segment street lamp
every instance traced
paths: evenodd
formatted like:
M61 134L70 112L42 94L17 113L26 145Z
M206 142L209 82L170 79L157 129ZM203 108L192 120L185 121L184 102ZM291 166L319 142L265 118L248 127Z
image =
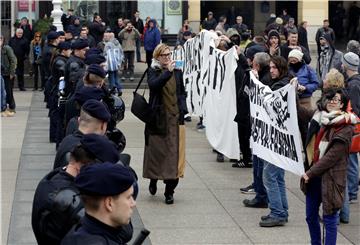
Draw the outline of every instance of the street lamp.
M53 25L57 27L57 31L63 31L63 28L61 20L61 15L62 17L63 11L61 9L62 0L52 0L53 7L53 11L51 12L51 16L53 19Z

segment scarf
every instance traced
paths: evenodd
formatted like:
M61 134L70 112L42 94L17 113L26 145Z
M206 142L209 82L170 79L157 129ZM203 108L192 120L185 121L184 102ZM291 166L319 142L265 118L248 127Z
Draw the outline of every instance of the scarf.
M332 50L328 47L330 46L325 46L327 47L321 47L320 58L320 70L319 68L320 75L322 80L324 80L327 73L328 73L330 65L330 61L332 54Z

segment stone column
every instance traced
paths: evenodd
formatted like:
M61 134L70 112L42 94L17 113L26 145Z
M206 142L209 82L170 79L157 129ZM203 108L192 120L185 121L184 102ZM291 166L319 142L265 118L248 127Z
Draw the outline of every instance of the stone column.
M61 9L62 0L52 0L53 7L53 11L51 12L51 16L53 19L53 25L57 27L57 31L63 31L63 28L61 20L61 15L62 17L63 11Z
M189 0L188 3L188 19L190 23L190 25L194 32L196 33L200 30L199 29L201 22L201 1L199 0Z
M309 46L312 51L316 51L316 45L315 38L317 30L317 29L323 25L323 21L324 19L328 19L328 0L318 0L314 1L310 0L305 0L301 1L298 1L298 22L304 21L308 21L308 26L307 30L308 34L308 40Z

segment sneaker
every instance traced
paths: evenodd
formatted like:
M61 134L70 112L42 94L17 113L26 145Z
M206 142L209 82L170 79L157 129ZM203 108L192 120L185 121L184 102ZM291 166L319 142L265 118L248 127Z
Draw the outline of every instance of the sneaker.
M121 80L125 80L127 79L123 76L122 78L121 76Z
M243 203L245 207L256 208L267 208L268 206L268 204L266 203L262 203L257 200L255 198L253 199L247 199L243 200Z
M244 188L240 188L241 193L246 194L255 194L255 192L253 184L250 185Z
M224 155L220 153L218 153L217 156L216 161L219 162L224 162Z
M197 124L196 128L199 129L205 129L205 126L202 124Z
M134 81L134 77L131 76L129 79L130 81Z
M261 221L263 221L271 217L270 214L269 215L261 216ZM287 216L284 220L287 224L288 221L288 218Z
M191 116L188 116L183 119L187 122L191 122L192 120Z
M358 199L356 198L350 198L349 202L350 204L354 204L358 203Z
M269 227L282 226L286 224L285 219L280 219L272 217L268 217L267 219L263 220L262 219L259 223L260 227Z
M247 163L242 160L238 161L232 164L232 167L235 168L251 168L252 166L252 164Z

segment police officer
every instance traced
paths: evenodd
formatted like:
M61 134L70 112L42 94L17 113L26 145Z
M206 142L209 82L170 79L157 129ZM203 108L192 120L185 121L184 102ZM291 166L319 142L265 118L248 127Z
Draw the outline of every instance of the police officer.
M107 128L107 124L111 117L106 106L101 102L94 99L88 99L82 106L79 119L79 129L72 134L65 137L59 146L55 159L54 164L54 169L65 166L68 162L68 154L71 150L75 146L79 143L82 137L87 134L93 133L101 135L105 134ZM92 90L86 90L87 94L93 94L93 98L100 95L102 95L94 89Z
M86 52L88 49L88 45L87 41L80 39L78 39L72 43L73 55L71 55L66 64L65 69L65 81L66 85L65 89L66 95L70 95L73 94L77 83L81 82L85 73L85 65L84 61Z
M66 63L71 54L71 44L67 42L61 42L58 46L59 54L53 59L51 68L52 80L51 89L49 93L49 98L48 102L50 121L50 127L49 131L50 139L56 139L56 147L60 143L61 135L61 131L60 129L62 125L59 118L58 103L58 91L59 79L64 76Z
M83 86L88 87L92 87L101 88L104 83L104 79L106 76L106 74L103 68L96 64L91 64L87 69L84 75L83 80L82 82L79 82L75 90L73 95L66 101L65 108L65 114L64 116L66 128L71 119L76 116L79 116L79 111L75 102L75 95L80 91Z
M45 101L48 102L48 98L51 87L50 85L48 88L47 84L48 80L51 75L51 72L50 63L52 55L55 50L60 42L60 38L59 40L60 35L58 32L54 31L50 31L47 36L47 43L45 44L41 55L42 59L42 63L41 63L43 71L43 76L41 88L43 90L45 89ZM47 85L46 90L45 88Z
M71 228L84 214L82 201L76 195L80 193L74 184L74 180L82 167L97 161L103 162L107 161L116 162L120 159L115 145L104 136L93 134L88 134L83 137L79 144L72 149L69 163L66 167L53 170L42 179L36 189L33 203L32 216L32 227L37 241L39 245L47 244L60 244L61 240ZM129 225L123 229L122 239L129 241L132 235L132 226Z
M134 179L131 172L126 168L118 164L106 163L101 164L93 164L83 167L75 180L75 185L80 191L81 197L83 201L85 209L85 215L79 224L71 230L61 242L62 245L93 244L124 244L127 242L122 239L120 228L129 224L133 211L136 205L133 195L134 190L133 187Z

